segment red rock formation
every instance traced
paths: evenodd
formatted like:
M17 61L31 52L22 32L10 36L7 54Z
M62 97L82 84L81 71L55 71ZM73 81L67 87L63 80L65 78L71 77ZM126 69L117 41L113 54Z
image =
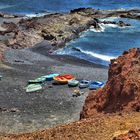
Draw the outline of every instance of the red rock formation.
M124 110L125 111L140 111L140 48L137 48L133 49L128 50L130 51L125 51L122 56L121 56L116 59L112 60L110 65L108 81L105 87L95 92L91 92L87 98L84 105L83 110L81 113L81 118L87 118L95 115L95 113L102 112L107 113L111 113Z
M118 137L114 137L113 140L140 140L140 130L135 130L137 131L133 130L130 130L128 133L119 135Z

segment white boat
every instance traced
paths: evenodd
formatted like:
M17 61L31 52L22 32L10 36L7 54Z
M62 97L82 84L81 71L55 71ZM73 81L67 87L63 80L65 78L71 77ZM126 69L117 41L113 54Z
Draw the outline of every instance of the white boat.
M68 82L68 86L72 86L73 87L78 86L79 82L80 81L74 80L69 80Z

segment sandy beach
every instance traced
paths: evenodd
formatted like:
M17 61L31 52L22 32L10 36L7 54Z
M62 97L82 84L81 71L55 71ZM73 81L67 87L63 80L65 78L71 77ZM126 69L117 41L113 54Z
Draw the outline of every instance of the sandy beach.
M0 111L1 109L0 116L0 132L3 133L32 132L30 131L41 130L47 128L53 127L59 124L64 124L78 120L79 120L79 115L82 109L85 99L89 93L89 89L84 89L84 95L77 97L72 97L73 91L78 88L70 88L66 85L53 85L50 89L51 82L47 82L44 86L44 90L39 93L26 93L25 89L28 80L36 78L40 76L52 73L57 73L61 74L68 73L75 75L78 80L84 79L93 80L97 80L106 81L108 68L104 66L99 65L75 58L67 56L61 56L51 55L46 52L50 46L46 43L48 42L43 42L30 49L14 50L8 50L5 54L5 63L1 63L0 68L1 66L0 72L3 77L1 81L0 95Z

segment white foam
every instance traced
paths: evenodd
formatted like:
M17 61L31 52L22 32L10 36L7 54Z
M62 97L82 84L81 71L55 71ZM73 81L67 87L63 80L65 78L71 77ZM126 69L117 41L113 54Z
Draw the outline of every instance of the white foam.
M106 28L110 28L108 27L115 28L119 28L119 26L115 24L105 24L101 23L99 24L100 28L101 29L96 29L92 27L88 30L90 31L97 32L104 32ZM121 28L122 28L122 27L121 26ZM124 28L125 28L125 27L124 26Z
M90 31L97 32L104 32L105 31L105 27L104 24L99 24L100 28L101 29L96 29L92 27L88 30Z
M47 15L47 13L39 13L37 14L27 14L26 13L25 18L27 18L40 17Z
M119 27L118 25L114 24L104 24L105 27L110 27L114 28Z
M84 51L80 49L79 49L81 52L92 56L100 59L106 61L111 61L109 60L116 58L114 56L110 56L96 53L88 51Z
M115 56L108 56L108 55L98 54L98 53L95 53L90 51L85 51L79 48L76 49L79 50L80 52L105 61L108 61L109 62L112 59L116 58ZM72 54L74 52L70 49L67 48L67 49L60 49L54 52L56 54L59 54L59 55ZM68 50L67 49L68 49Z

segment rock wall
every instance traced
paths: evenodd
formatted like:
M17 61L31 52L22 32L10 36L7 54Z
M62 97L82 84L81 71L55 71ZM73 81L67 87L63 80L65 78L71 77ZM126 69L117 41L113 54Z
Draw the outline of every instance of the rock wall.
M97 90L99 91L89 93L84 105L83 110L80 115L81 119L91 117L100 112L105 113L110 113L124 111L135 111L139 112L140 110L140 48L135 48L124 52L123 55L111 61L111 63L109 67L109 77L107 82L104 88L102 89Z

